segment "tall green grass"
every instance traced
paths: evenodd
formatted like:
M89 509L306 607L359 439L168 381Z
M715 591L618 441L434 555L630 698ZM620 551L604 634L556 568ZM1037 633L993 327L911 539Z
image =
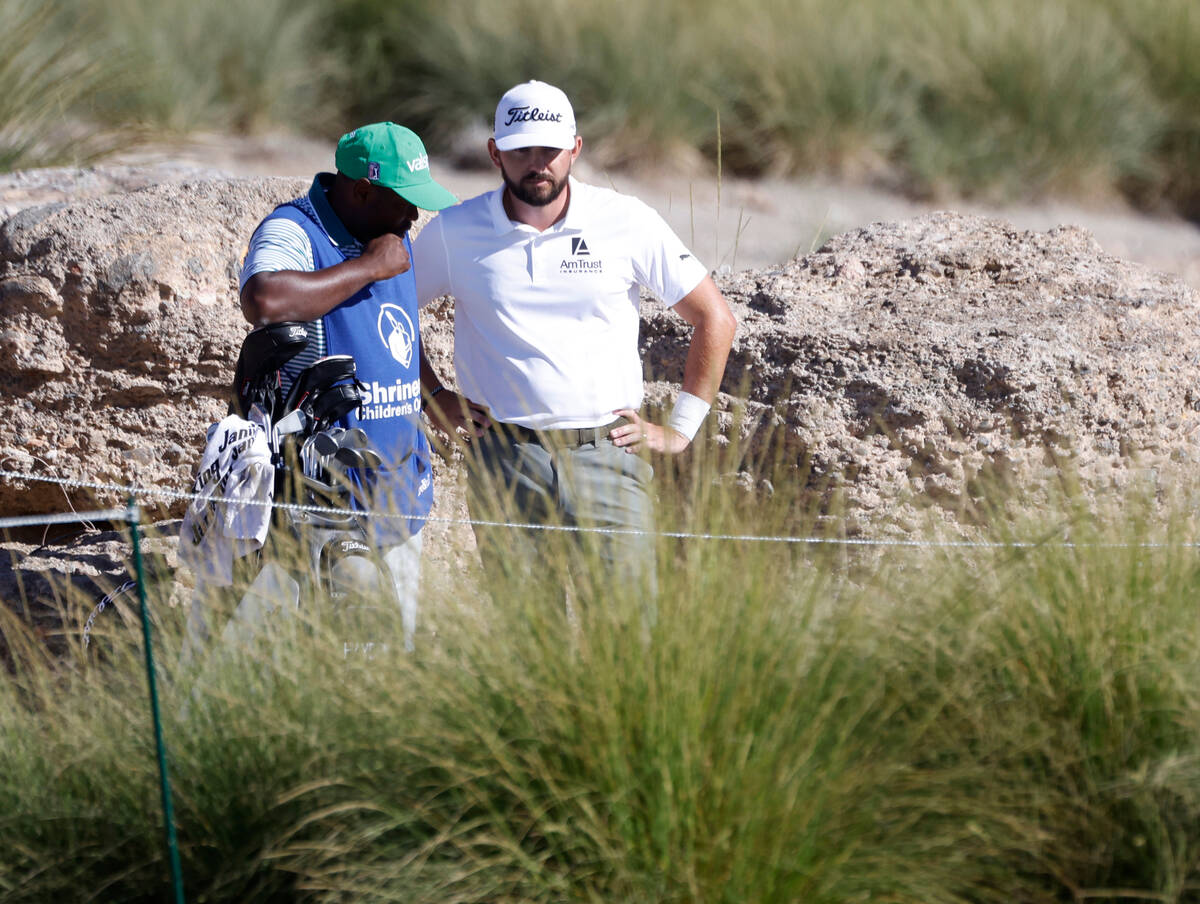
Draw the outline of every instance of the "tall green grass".
M545 558L544 581L511 585L470 574L424 604L425 631L414 655L346 659L338 633L319 621L284 620L258 642L215 651L195 669L176 666L181 613L159 608L158 643L179 837L189 901L921 901L1192 900L1200 884L1200 632L1194 606L1200 575L1191 530L1138 515L1133 497L1110 519L1067 504L1013 530L1022 538L1069 537L1077 546L836 551L802 545L661 539L657 623L646 637L643 600L563 545ZM0 898L7 901L162 900L167 888L151 735L137 641L111 646L103 662L40 654L40 643L9 620L3 627L17 665L0 683ZM794 518L785 491L755 502L749 522L724 489L663 475L664 523L759 533ZM575 587L571 618L564 613L562 586Z
M903 6L866 2L834 3L829 0L804 0L796 3L772 0L762 3L726 6L709 3L709 41L719 34L729 38L716 71L705 72L725 116L723 159L737 172L841 171L849 175L875 175L900 153L898 126L917 113L917 90L892 47L899 28L905 25ZM706 148L715 153L715 141L711 126L706 131Z
M115 0L101 4L86 0L1 0L0 11L0 170L85 162L138 141L210 129L246 131L282 125L306 130L340 120L328 104L329 78L338 65L321 46L320 7L310 2L288 3L277 0L239 6L213 0L198 2Z
M0 115L0 171L86 159L113 147L113 137L103 124L78 122L80 116L113 79L114 69L101 55L89 51L86 37L89 23L73 17L64 3L23 0L0 0Z
M1037 196L1047 189L1085 194L1108 189L1148 165L1168 119L1146 73L1146 61L1098 4L1025 0L1002 4L982 4L967 0L914 0L897 52L919 94L917 113L897 125L905 148L904 160L920 184L943 190L970 190L1004 196Z
M327 109L323 93L334 64L320 43L320 10L314 3L274 0L238 5L218 1L186 2L179 0L108 0L91 45L96 52L111 55L122 61L122 80L99 101L97 114L162 133L177 134L209 129L252 131L284 124L301 130L337 120ZM73 0L83 10L92 6L84 0Z
M1130 191L1148 193L1148 201L1174 203L1194 215L1200 215L1200 113L1200 30L1200 8L1186 0L1163 0L1159 2L1122 2L1118 0L1105 0L1104 6L1145 63L1146 76L1152 86L1156 98L1166 111L1166 120L1159 134L1158 146L1148 162L1150 172L1136 173Z
M0 109L0 130L29 135L19 124L63 116L99 127L141 128L174 134L196 129L309 128L335 135L361 121L390 118L414 126L438 151L466 128L487 123L503 90L532 76L563 85L574 101L593 162L603 166L694 163L697 152L743 175L827 172L884 182L916 194L971 194L1002 198L1123 193L1139 203L1200 212L1200 123L1200 15L1189 0L1021 0L1003 5L979 0L625 0L588 6L562 0L422 3L415 0L345 0L335 5L274 0L235 9L219 0L180 2L54 0L53 28L28 23L35 5L7 0L0 11L22 64L8 69L8 109ZM70 156L72 142L43 135L44 160ZM27 166L37 158L27 153L0 165ZM73 33L59 24L88 23Z
M568 86L598 160L617 166L701 142L710 131L716 108L704 71L710 64L711 40L703 34L704 21L681 4L627 0L591 5L506 0L496 5L453 0L434 8L422 3L385 4L370 0L351 0L348 15L335 17L333 32L344 54L355 54L364 91L352 97L353 108L363 119L384 116L411 123L436 143L444 142L469 124L490 122L501 94L515 83L532 77Z
M914 192L983 194L998 197L1037 197L1045 192L1104 194L1122 190L1139 199L1168 197L1191 211L1191 174L1200 162L1192 135L1198 94L1193 72L1200 40L1193 3L1128 0L988 3L983 0L749 0L745 2L625 0L599 8L510 0L483 5L453 2L437 7L354 0L355 16L340 20L337 42L357 57L383 91L358 95L355 107L363 117L378 111L409 120L438 139L468 123L486 122L501 91L519 79L539 77L567 86L577 108L583 133L603 163L658 161L695 146L715 160L720 142L726 165L741 173L833 171L891 181ZM365 36L356 23L374 22Z

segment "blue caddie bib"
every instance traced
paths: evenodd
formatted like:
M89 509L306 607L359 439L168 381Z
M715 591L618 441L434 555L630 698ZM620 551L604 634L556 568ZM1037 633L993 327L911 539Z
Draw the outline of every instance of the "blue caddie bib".
M375 518L368 522L379 545L397 544L420 530L433 503L433 483L429 444L420 423L421 403L419 372L420 351L418 306L412 270L369 285L322 317L328 354L349 354L355 358L358 377L367 387L367 398L359 412L351 412L338 422L338 426L363 428L385 463L374 471L359 471L351 476L366 489L374 510L396 517ZM319 270L344 262L347 258L330 240L324 228L301 205L291 202L278 207L271 216L291 219L306 232L313 250L315 267ZM412 256L407 235L403 243Z

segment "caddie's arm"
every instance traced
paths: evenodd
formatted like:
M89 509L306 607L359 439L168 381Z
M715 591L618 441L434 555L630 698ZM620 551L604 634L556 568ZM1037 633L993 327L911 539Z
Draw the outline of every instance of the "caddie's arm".
M245 319L256 326L285 321L311 321L323 316L369 284L406 272L412 266L402 236L386 233L371 240L365 247L362 255L327 268L309 272L286 270L256 273L247 280L240 293L241 306Z
M633 453L643 449L670 454L682 452L690 445L718 391L737 326L737 322L725 298L710 276L705 275L699 285L673 306L673 310L695 328L686 358L682 388L667 425L662 426L643 420L638 412L628 408L614 412L631 422L609 431L614 443Z

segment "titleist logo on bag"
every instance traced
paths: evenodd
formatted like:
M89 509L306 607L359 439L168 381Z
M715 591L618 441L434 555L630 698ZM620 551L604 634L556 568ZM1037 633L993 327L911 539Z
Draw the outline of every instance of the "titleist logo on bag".
M548 122L561 123L563 114L547 111L543 111L537 107L518 106L510 108L507 112L507 118L503 125L510 126L519 122Z

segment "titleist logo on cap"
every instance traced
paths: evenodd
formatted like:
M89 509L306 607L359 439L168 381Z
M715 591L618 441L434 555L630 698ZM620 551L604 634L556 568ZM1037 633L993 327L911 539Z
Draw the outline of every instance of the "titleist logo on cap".
M494 137L497 149L503 151L515 150L524 147L540 146L571 150L576 145L575 118L570 101L560 89L539 81L531 81L512 87L500 100L496 107Z
M509 108L504 126L510 126L519 122L551 122L558 123L562 122L562 114L542 110L537 107L519 106Z

